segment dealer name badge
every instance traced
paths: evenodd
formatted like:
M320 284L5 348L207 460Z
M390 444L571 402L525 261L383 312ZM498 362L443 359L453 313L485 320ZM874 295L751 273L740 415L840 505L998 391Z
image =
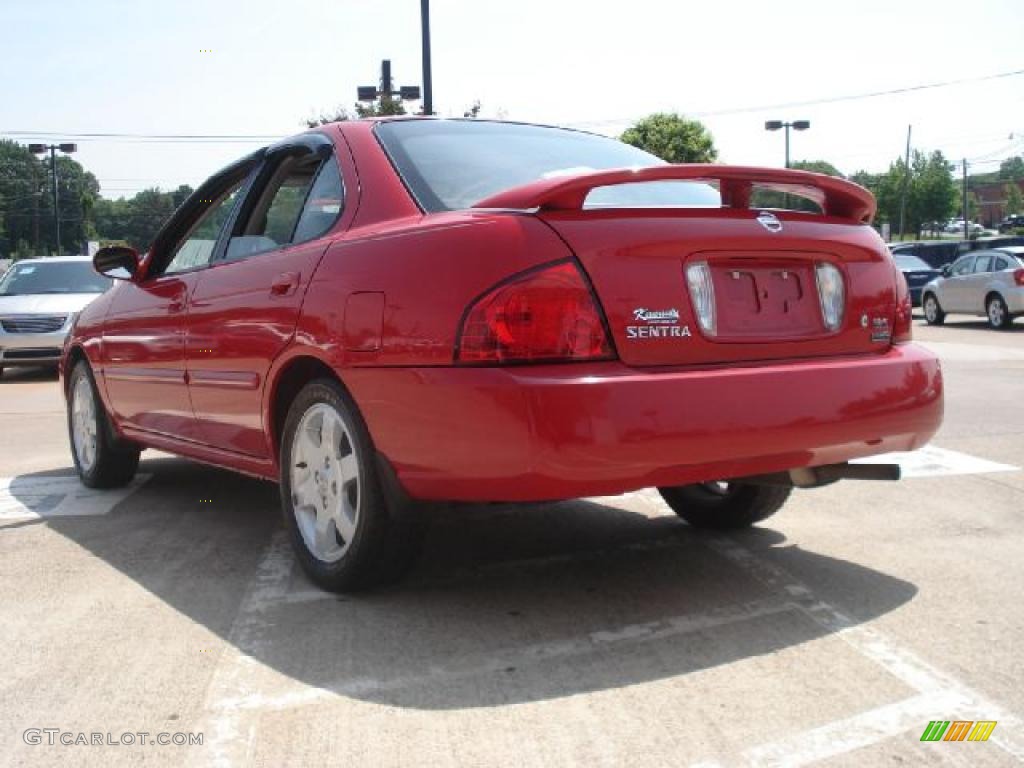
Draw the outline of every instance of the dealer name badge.
M680 315L678 309L674 308L659 310L652 310L645 308L635 308L633 314L634 324L626 327L627 339L670 338L688 338L692 335L688 325L679 325Z

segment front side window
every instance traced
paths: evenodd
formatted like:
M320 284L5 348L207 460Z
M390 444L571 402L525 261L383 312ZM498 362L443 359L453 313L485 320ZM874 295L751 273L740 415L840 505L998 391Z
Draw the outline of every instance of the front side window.
M638 168L665 165L664 161L644 151L614 139L576 131L548 127L473 120L400 120L378 124L376 133L400 175L422 207L429 212L465 209L496 193L534 181L591 171L630 167ZM720 206L720 196L715 186L697 181L666 181L618 185L593 190L587 198L586 207L697 207Z
M198 268L208 264L221 231L232 211L243 183L239 180L217 198L212 200L207 208L192 226L184 240L180 242L162 274L173 274Z
M963 258L955 263L951 271L954 276L962 276L971 272L974 260L973 256Z

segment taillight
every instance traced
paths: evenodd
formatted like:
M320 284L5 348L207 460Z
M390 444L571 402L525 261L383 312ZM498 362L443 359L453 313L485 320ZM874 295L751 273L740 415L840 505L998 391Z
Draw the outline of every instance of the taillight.
M709 336L716 336L717 330L715 296L710 268L706 262L696 262L687 266L686 271L686 279L693 307L702 331Z
M892 339L894 344L912 341L912 301L905 275L898 269L894 269L896 277L896 308Z
M521 276L499 285L476 301L467 311L460 333L457 360L463 363L495 363L610 359L615 356L594 296L576 265L571 262L562 262Z
M1015 272L1013 274L1015 284L1019 286L1024 286L1024 268L1013 271Z
M845 305L845 288L842 275L839 269L831 264L819 262L816 266L816 280L823 320L827 329L834 332L839 330L842 324Z

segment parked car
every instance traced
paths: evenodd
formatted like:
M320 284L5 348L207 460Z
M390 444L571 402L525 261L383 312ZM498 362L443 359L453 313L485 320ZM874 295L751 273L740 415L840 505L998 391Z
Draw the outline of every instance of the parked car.
M109 287L112 281L94 271L91 258L83 256L70 256L19 260L11 265L0 280L0 375L6 367L53 366L59 362L64 341L80 311Z
M942 421L942 376L934 354L911 342L912 322L907 288L870 223L876 205L869 192L848 181L808 172L713 165L672 165L608 137L541 126L472 120L401 118L328 124L249 155L209 179L176 211L143 257L123 246L101 249L94 263L118 285L80 315L63 360L73 460L84 484L101 488L129 482L146 446L279 481L285 522L302 568L327 590L352 590L395 578L411 560L422 518L420 501L525 502L620 493L656 485L669 506L695 527L732 528L752 525L779 510L794 485L812 487L847 477L894 479L894 466L847 464L850 459L924 445ZM800 189L820 201L826 215L748 209L751 188Z
M894 260L907 282L913 307L920 306L922 289L924 285L942 274L940 270L934 269L917 257L904 253L894 254Z
M1009 328L1015 316L1024 312L1024 246L1012 246L1001 249L973 252L963 256L943 271L943 275L928 283L923 290L923 305L926 321L932 325L942 325L947 314L953 313L986 316L991 327L999 329Z
M1007 217L997 225L1000 233L1009 232L1020 228L1024 228L1024 214L1014 214Z
M890 250L894 257L900 255L912 255L923 261L930 267L934 269L940 269L944 266L952 263L961 255L970 249L970 241L944 240L946 241L926 241L895 243L889 245Z

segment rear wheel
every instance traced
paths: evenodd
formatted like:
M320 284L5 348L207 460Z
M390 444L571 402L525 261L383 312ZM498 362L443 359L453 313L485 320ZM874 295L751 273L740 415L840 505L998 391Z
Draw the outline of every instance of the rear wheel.
M111 488L123 486L130 482L136 473L140 455L139 447L116 438L107 413L98 395L91 370L87 362L82 359L74 368L69 379L67 410L69 435L74 463L82 483L91 488Z
M780 486L754 485L732 482L711 482L699 484L659 488L659 493L676 514L695 527L723 530L744 528L766 519L780 509L791 493L792 488Z
M937 299L934 294L929 293L924 297L923 304L924 313L926 322L930 325L943 325L945 318L945 313L939 304Z
M414 509L409 503L386 491L378 475L374 447L354 402L334 380L318 379L303 387L290 407L281 438L281 494L284 517L298 558L307 575L322 588L332 591L356 591L395 580L407 570L417 552L420 532Z
M1002 297L998 294L994 294L987 299L986 306L986 313L989 325L994 329L1000 330L1008 328L1012 323L1012 317L1006 304Z

